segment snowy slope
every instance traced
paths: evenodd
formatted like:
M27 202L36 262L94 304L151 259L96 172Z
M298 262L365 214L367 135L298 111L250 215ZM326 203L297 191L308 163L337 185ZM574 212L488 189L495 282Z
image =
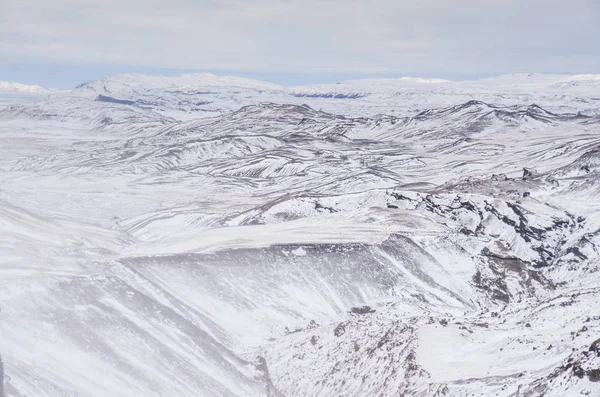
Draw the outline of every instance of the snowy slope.
M21 102L29 102L47 98L56 90L52 90L36 85L28 85L14 82L4 81L0 81L0 110L8 105Z
M69 92L12 95L0 110L0 320L0 353L5 364L6 396L277 396L600 396L600 330L600 158L599 76L513 75L467 82L415 79L362 80L293 88L247 79L199 74L175 77L119 75L84 84Z

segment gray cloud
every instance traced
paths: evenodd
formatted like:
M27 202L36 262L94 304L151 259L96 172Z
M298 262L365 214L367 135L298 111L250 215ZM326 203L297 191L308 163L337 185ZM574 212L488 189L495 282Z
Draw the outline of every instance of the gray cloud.
M377 0L366 1L346 0L166 0L3 0L0 4L0 59L15 61L58 62L81 64L119 64L163 68L308 73L406 74L499 73L522 71L563 72L595 72L600 66L600 3L596 0Z

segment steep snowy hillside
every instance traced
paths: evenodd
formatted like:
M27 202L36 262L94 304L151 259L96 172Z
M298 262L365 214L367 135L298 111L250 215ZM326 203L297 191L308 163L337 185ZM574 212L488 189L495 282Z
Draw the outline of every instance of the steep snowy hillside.
M121 75L83 84L70 92L13 100L0 109L0 351L5 368L6 397L183 396L291 397L296 396L600 396L600 170L600 106L597 76L512 75L469 82L415 79L349 81L338 84L288 88L253 80L201 74L176 77Z

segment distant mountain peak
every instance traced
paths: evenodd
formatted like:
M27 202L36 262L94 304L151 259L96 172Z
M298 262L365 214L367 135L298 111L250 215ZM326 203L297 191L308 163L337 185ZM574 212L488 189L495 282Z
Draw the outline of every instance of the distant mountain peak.
M115 93L123 91L139 90L176 89L180 90L193 89L200 89L208 87L223 87L265 90L272 89L280 89L281 87L275 84L259 80L240 77L228 76L220 76L210 73L205 73L183 74L176 76L167 76L148 74L132 73L130 74L121 74L113 75L97 80L81 84L74 89L74 92L83 93L87 93L92 92L96 94Z
M16 82L0 81L0 93L23 94L43 94L51 92L49 89L36 85L28 85Z

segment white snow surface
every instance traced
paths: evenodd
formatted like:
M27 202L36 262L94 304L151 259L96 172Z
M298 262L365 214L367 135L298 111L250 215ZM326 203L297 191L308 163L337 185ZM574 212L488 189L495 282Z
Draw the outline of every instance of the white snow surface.
M351 396L600 396L600 88L600 75L511 75L466 82L414 78L357 80L323 85L287 87L249 79L201 74L167 77L132 74L112 76L64 92L0 82L0 353L4 366L5 397L179 396L236 397Z
M13 82L4 81L0 81L0 93L7 94L11 93L32 94L45 94L50 92L50 90L46 88L36 85L29 85Z

